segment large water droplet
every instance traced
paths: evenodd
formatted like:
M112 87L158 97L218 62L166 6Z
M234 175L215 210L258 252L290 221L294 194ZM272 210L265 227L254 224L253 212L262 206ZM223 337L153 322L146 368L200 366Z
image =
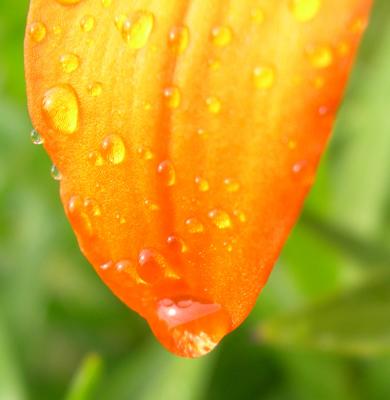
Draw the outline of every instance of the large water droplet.
M218 304L197 299L191 296L184 296L175 298L164 298L158 301L156 311L157 317L157 321L152 321L151 326L161 343L174 353L180 356L185 357L194 358L202 356L213 350L220 341L231 329L231 321L227 312Z
M60 56L59 60L63 70L66 73L71 73L78 69L78 68L80 64L80 60L78 56L72 53L68 53Z
M78 129L79 109L77 96L73 88L69 85L58 85L46 91L43 98L42 107L43 114L47 122L51 128L61 133L70 134L74 133Z
M47 30L44 24L40 22L35 22L30 25L29 24L28 33L29 35L33 41L38 43L42 41L43 41L46 36L47 32Z

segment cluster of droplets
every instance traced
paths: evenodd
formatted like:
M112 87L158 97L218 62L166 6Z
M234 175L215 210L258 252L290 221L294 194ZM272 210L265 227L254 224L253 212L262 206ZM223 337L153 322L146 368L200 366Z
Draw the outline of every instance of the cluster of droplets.
M230 319L221 306L189 294L184 296L160 298L156 300L155 308L158 320L165 327L156 334L174 351L187 356L198 356L211 351L230 328ZM126 259L105 262L100 266L101 274L126 273L136 285L151 286L165 282L179 282L181 278L164 255L153 248L140 249L136 262ZM42 114L49 128L62 135L74 135L80 128L80 101L75 89L69 84L59 84L47 89L42 98ZM145 48L152 38L156 25L156 16L147 10L139 10L132 13L116 15L113 21L118 34L129 49L135 52ZM183 222L185 233L191 237L204 234L208 230L213 229L223 233L233 231L236 224L247 223L247 215L239 208L229 211L219 208L212 208L203 216L188 216ZM93 149L88 155L88 160L94 168L108 164L114 167L124 163L129 152L124 138L116 132L107 132L97 149ZM99 205L93 199L73 196L68 200L67 209L70 220L89 236L93 236L95 223L102 213ZM335 59L335 50L341 55L348 53L348 45L342 42L336 49L326 44L309 43L304 50L308 64L317 71L321 71L332 66ZM323 0L286 0L292 17L300 23L307 24L314 20L321 10ZM252 67L252 80L254 89L266 93L272 90L278 80L278 72L272 63L258 63ZM187 25L177 25L170 28L167 34L166 43L171 52L177 56L183 55L191 47L191 32ZM235 42L236 32L229 25L218 25L210 29L209 40L216 50L222 52ZM166 159L156 163L156 174L164 190L171 190L177 183L178 177L172 160ZM74 52L63 52L56 61L65 76L72 76L84 67L82 57ZM162 90L161 97L167 109L176 110L182 106L184 96L179 86L171 83ZM170 234L166 239L165 245L171 254L182 255L191 251L191 245L176 234ZM29 38L37 45L44 43L50 29L42 21L30 23L28 30ZM225 111L223 100L218 94L210 93L204 99L205 110L214 118ZM293 176L310 184L313 176L312 169L306 160L301 160L293 164L291 171ZM96 29L97 21L93 15L85 15L78 21L80 31L88 35ZM196 175L194 179L195 189L204 196L212 189L209 180L204 175ZM221 184L228 195L241 191L241 182L233 177L225 177ZM90 97L97 98L103 95L104 83L94 81L85 88ZM256 7L250 13L251 22L260 26L268 18L263 9ZM136 152L145 161L155 160L156 156L150 148L141 147ZM228 252L233 252L238 240L228 234L222 243ZM144 204L147 211L158 212L162 206L150 199L145 199ZM216 57L209 60L208 64L211 71L217 71L223 67L221 61ZM54 0L65 7L77 5L81 0ZM43 139L34 129L31 134L32 143L43 144ZM364 28L364 21L357 20L351 28L355 33ZM54 179L60 180L62 176L57 167L53 165L51 172ZM322 88L325 83L320 75L314 81L315 87ZM63 28L54 25L50 31L60 36ZM108 8L112 5L112 0L101 0L101 7ZM287 144L292 151L296 148L296 143L290 139ZM116 217L120 224L126 223L126 219L118 213ZM201 137L207 137L207 132L201 128L196 132ZM325 115L327 108L323 105L318 112ZM149 102L144 110L152 109Z

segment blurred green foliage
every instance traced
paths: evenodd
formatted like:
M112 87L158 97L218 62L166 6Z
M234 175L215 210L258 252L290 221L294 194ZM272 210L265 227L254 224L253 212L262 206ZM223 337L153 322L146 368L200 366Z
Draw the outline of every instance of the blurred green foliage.
M250 317L240 329L226 338L216 351L203 359L191 361L179 359L165 352L154 340L145 322L119 302L100 281L81 255L59 202L56 182L49 178L50 161L42 149L32 146L29 137L30 125L25 102L22 45L28 0L1 0L0 9L0 400L49 399L85 400L89 399L138 400L262 399L267 400L390 400L390 184L390 119L387 114L390 102L390 1L377 0L371 25L365 38L344 105L339 115L335 134L301 219L290 238L269 282Z

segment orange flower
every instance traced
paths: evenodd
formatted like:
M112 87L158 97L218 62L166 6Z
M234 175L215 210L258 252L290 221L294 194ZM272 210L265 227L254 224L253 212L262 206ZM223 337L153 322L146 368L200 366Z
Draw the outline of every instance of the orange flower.
M147 320L158 339L171 351L182 356L195 357L207 353L229 332L241 324L252 308L261 289L300 210L326 142L371 5L371 0L138 0L32 0L25 44L25 58L29 109L35 127L44 140L44 145L61 174L61 198L82 250L103 280L118 297Z

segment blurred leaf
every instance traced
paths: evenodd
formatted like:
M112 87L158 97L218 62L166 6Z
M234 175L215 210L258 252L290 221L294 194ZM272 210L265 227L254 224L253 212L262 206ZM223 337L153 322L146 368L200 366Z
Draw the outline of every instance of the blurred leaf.
M103 364L101 358L95 354L91 354L84 359L79 369L73 379L71 387L67 396L66 395L66 400L92 400L96 399L96 390L100 380L102 374Z
M0 400L21 400L26 399L25 389L22 381L20 372L17 363L15 354L14 354L10 339L9 339L4 322L0 315Z
M390 354L390 275L387 271L383 276L379 276L373 281L368 281L362 286L322 304L314 307L264 322L259 329L260 339L267 343L303 348L307 347L321 350L338 352L363 356L367 355Z

